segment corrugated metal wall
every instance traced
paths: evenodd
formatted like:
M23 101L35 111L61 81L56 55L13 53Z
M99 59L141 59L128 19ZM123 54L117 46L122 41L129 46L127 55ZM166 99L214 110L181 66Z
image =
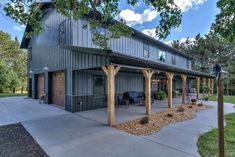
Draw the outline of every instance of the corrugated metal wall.
M93 76L96 75L101 75L105 76L104 72L101 70L81 70L77 71L74 71L74 95L73 93L74 96L93 95ZM143 86L144 88L143 82L144 84L144 78L142 74L132 73L124 72L120 72L116 75L115 84L115 92L118 93L123 93L127 91L143 91Z
M143 51L143 47L144 41L138 37L134 36L130 37L122 37L118 39L112 39L109 41L109 45L111 49L115 52L124 54L148 60L159 62L158 54L160 49L166 52L166 63L168 64L172 64L172 52L169 51L165 49L151 43L149 43L149 58L144 57ZM73 33L73 38L72 45L75 46L83 47L96 48L100 48L92 42L92 34L90 30L90 26L88 21L87 18L82 18L76 21L74 20L73 19L71 24ZM176 56L176 66L180 67L187 68L186 63L187 58L177 55ZM82 28L83 24L86 24L88 27L86 29Z

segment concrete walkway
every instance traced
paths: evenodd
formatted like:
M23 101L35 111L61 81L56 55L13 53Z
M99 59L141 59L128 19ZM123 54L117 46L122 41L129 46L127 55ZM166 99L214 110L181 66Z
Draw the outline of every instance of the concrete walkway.
M167 126L160 131L149 136L135 136L118 130L113 128L107 127L104 123L77 113L73 114L62 110L53 106L44 104L40 105L38 101L21 97L13 97L9 98L0 98L0 125L4 125L17 122L21 122L28 131L47 153L50 157L68 157L72 156L93 157L93 156L100 157L108 156L109 157L142 157L144 156L149 157L153 156L164 157L188 157L199 156L196 144L198 136L203 133L217 126L217 112L216 108L204 111L198 113L195 119ZM231 104L225 104L225 113L235 112L235 110ZM216 102L208 102L211 106L216 106Z

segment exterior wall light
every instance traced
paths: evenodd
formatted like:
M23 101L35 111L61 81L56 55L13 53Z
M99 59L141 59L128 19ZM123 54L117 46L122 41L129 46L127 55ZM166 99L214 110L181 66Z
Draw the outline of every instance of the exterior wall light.
M48 71L49 69L46 65L43 69L44 71Z

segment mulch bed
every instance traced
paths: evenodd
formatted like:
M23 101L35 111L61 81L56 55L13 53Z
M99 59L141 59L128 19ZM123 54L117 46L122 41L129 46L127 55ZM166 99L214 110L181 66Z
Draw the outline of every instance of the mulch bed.
M170 124L187 120L192 119L195 117L197 112L204 110L210 109L211 107L207 105L200 106L196 105L187 104L185 105L181 105L171 109L167 109L163 111L149 115L144 117L145 121L147 117L148 123L144 124L143 123L143 118L141 118L126 122L119 124L115 126L117 129L122 130L131 134L138 135L149 135L156 132L160 131L160 129Z
M20 123L16 123L16 124L7 125L3 126L0 127L0 156L3 157L48 157L48 156L39 145L33 138Z

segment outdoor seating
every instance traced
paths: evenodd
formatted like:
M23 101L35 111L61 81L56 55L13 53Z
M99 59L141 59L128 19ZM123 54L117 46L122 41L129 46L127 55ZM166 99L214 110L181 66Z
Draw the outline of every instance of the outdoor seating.
M120 95L118 95L117 98L117 105L120 106L125 106L127 109L129 106L129 100L128 99L124 99L124 97Z
M124 98L129 100L129 103L134 103L132 104L140 103L144 100L144 96L141 92L137 92L131 91L132 92L128 92L124 93Z

